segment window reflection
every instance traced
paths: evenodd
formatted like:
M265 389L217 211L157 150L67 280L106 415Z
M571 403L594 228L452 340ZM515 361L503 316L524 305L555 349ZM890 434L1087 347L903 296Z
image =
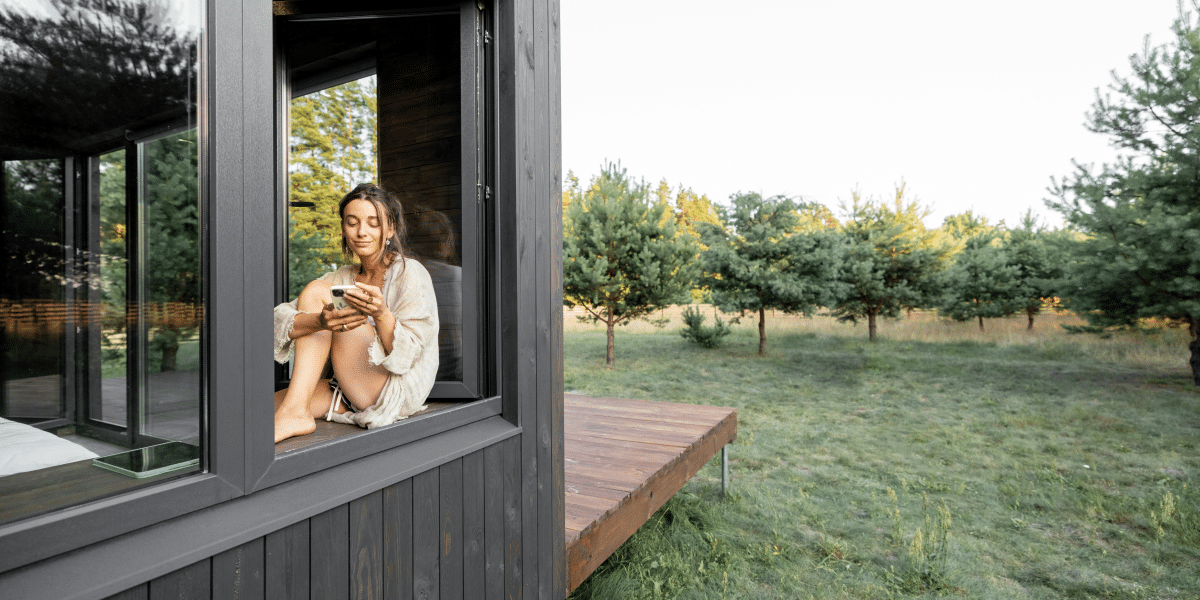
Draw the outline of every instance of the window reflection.
M48 500L32 506L3 501L6 495L21 493L37 498L33 481L63 484L53 476L85 486L98 477L122 477L93 467L87 458L177 440L200 445L202 303L201 299L200 138L197 127L202 2L47 0L0 0L0 163L5 177L0 200L0 377L0 523L58 507ZM54 468L34 478L24 472Z
M31 421L55 419L65 416L62 401L65 378L64 336L66 331L64 308L64 286L57 280L66 270L63 237L63 172L61 159L40 159L4 162L3 209L0 214L4 226L0 238L5 250L0 257L3 321L0 325L0 345L3 349L3 388L0 392L0 417Z

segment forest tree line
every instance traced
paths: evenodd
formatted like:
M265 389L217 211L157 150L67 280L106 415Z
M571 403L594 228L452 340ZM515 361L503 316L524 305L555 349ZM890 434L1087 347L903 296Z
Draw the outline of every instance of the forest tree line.
M804 199L741 193L731 196L728 206L717 206L686 188L654 187L630 177L620 165L608 164L584 186L571 174L564 185L564 304L585 308L588 318L605 323L609 332L607 362L613 365L613 329L663 306L688 302L694 289L725 312L758 313L761 353L765 351L765 310L812 314L823 311L845 321L867 321L870 340L876 340L878 318L896 316L909 309L935 309L950 319L977 321L1024 313L1032 326L1037 313L1052 304L1071 310L1089 322L1079 330L1097 332L1142 326L1149 320L1188 329L1192 378L1200 387L1200 85L1200 13L1182 13L1173 26L1173 40L1131 57L1131 76L1116 75L1087 113L1087 129L1105 136L1122 154L1112 165L1075 165L1074 173L1052 180L1046 205L1062 214L1066 226L1051 230L1027 213L1020 224L993 223L969 212L949 217L936 229L924 225L929 212L901 184L887 200L854 192L837 213Z

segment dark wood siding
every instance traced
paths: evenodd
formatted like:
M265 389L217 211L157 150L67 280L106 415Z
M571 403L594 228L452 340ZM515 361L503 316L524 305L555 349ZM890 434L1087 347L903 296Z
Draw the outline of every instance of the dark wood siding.
M271 227L255 221L211 232L216 264L245 263L244 290L222 289L214 326L213 348L219 359L212 370L210 462L213 473L171 484L146 498L168 498L189 509L179 511L125 497L105 499L96 513L149 526L119 534L73 533L74 520L16 524L10 539L28 539L32 558L0 574L0 592L23 598L241 598L556 599L565 596L560 254L561 246L557 0L514 0L485 6L494 52L494 110L487 123L494 158L490 212L497 221L489 231L488 292L495 346L485 377L496 384L497 399L467 406L499 402L502 414L429 422L434 431L409 439L402 436L362 435L322 448L275 457L267 437L270 406L256 400L270 394L269 376L258 387L243 366L269 356L271 333L266 321L243 322L241 315L266 314L272 304L258 264L270 251L246 252L243 235L255 237L253 248L268 247ZM270 172L270 148L251 148L273 117L263 71L270 69L270 17L259 0L245 0L239 12L215 11L210 19L219 57L245 59L246 65L217 62L219 102L212 104L216 148L215 169L211 193L228 204L251 207L267 195L242 174ZM412 190L462 145L445 137L413 136L413 147L395 152L401 166L384 172L384 180ZM427 201L458 201L462 176L455 171L452 184L423 189ZM444 92L414 73L409 83L423 82L430 97ZM424 118L429 125L460 117L430 114ZM130 506L164 515L148 521Z
M504 478L496 463L516 465L517 438L511 438L418 475L117 594L109 599L184 599L210 598L214 600L285 599L416 600L507 597L502 572L520 574L517 565L488 561L507 545L519 552L519 517L507 519L501 497L509 498L512 505L520 494L520 478L514 470ZM507 584L513 592L519 589L521 579L514 577ZM518 552L512 552L502 561L521 561ZM512 459L498 461L507 453Z

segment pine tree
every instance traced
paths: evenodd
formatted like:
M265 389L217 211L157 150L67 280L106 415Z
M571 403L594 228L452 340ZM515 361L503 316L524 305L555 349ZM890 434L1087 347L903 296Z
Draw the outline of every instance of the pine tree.
M1109 95L1098 95L1088 116L1089 130L1109 136L1112 144L1126 152L1116 163L1104 165L1099 171L1077 163L1075 173L1054 184L1054 198L1047 203L1064 214L1069 223L1085 234L1070 258L1063 294L1070 308L1088 320L1092 328L1136 327L1143 318L1160 318L1190 330L1191 367L1195 384L1200 387L1200 85L1200 23L1195 22L1200 6L1193 1L1194 13L1181 13L1173 26L1174 40L1156 48L1147 43L1142 54L1131 57L1132 77L1123 79L1114 73Z
M343 263L340 222L337 206L342 197L359 183L376 180L377 116L374 77L329 88L294 99L291 103L291 154L289 180L289 201L313 203L313 209L292 211L293 226L289 234L291 244L305 251L320 242L321 254L311 260L328 267ZM289 273L289 279L303 278L301 273Z
M571 307L581 306L588 312L586 319L605 323L607 330L606 364L611 368L615 363L614 327L648 316L655 310L678 301L685 296L693 281L696 246L690 235L677 235L675 223L666 213L667 207L656 199L646 184L632 181L621 167L610 163L605 165L586 191L571 200L564 218L563 252L564 256L563 274L564 304Z
M804 230L795 201L780 195L765 200L756 192L731 196L732 210L723 212L722 226L705 223L701 225L702 241L708 247L701 255L701 267L705 274L703 281L711 290L713 303L726 312L757 312L759 337L758 355L764 355L766 347L766 309L780 310L786 313L811 313L820 307L833 305L844 292L845 284L840 281L846 247L844 238L833 232L821 230Z
M877 317L897 317L902 309L927 307L939 295L936 276L945 269L956 247L940 230L927 230L922 220L930 213L915 200L909 201L905 198L905 185L897 186L892 206L875 199L864 200L858 192L854 192L841 229L851 243L842 279L850 289L832 311L840 320L854 322L864 318L868 321L869 340L873 342L877 340Z
M971 233L964 241L964 248L954 256L954 262L940 277L941 287L945 290L937 308L941 314L957 321L977 319L980 332L984 331L984 319L1009 316L1024 308L1024 294L1018 283L1019 268L1010 263L1003 246L1003 229L987 227L985 222L979 226L959 230Z
M172 312L181 305L197 306L200 300L198 139L194 129L146 144L146 177L145 220L141 230L144 240L144 294L150 304L145 310L156 310L158 314L150 315L155 335L148 343L160 352L157 364L150 364L150 372L175 370L177 354L181 338L200 325L191 316L193 312Z
M1010 231L1004 245L1009 264L1017 268L1016 283L1027 319L1027 330L1033 330L1035 316L1056 296L1063 277L1064 254L1054 240L1070 233L1062 231L1047 231L1032 214L1032 210L1028 210L1022 217L1021 227Z

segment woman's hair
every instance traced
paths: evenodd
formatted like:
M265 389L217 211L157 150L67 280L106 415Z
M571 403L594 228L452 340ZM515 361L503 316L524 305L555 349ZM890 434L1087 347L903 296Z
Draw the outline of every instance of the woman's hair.
M399 259L403 260L406 256L405 240L407 235L402 205L397 197L380 186L373 183L364 183L357 186L339 202L339 217L343 219L346 206L351 202L358 199L369 201L374 205L379 215L384 218L385 222L392 225L394 229L393 235L385 242L385 262L388 257L387 251L396 254ZM344 254L352 255L350 244L343 233L342 248Z

